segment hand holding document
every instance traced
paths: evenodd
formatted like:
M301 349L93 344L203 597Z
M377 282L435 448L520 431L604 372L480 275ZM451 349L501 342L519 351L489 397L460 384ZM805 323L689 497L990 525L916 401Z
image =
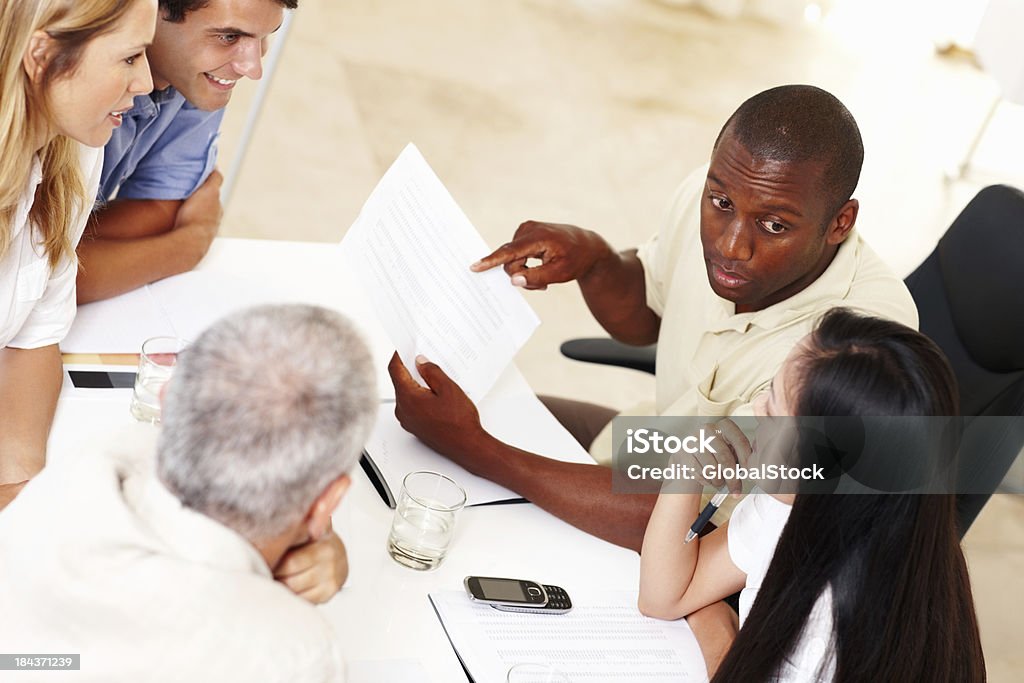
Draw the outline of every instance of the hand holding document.
M410 374L419 378L414 359L421 354L440 366L475 402L481 400L540 322L500 269L479 273L470 272L470 265L491 251L414 145L408 145L381 180L342 242L342 253L348 268L362 285L367 296Z

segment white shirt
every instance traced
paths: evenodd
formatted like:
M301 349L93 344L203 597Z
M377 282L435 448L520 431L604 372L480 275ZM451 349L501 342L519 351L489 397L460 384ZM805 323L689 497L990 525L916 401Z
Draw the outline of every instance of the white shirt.
M791 506L766 493L756 490L737 504L727 526L728 550L733 564L747 575L746 582L739 599L739 622L742 629L772 561L776 546L790 514ZM835 660L832 651L833 627L831 590L827 586L811 610L802 632L792 652L788 655L778 680L787 683L809 683L813 681L829 681L834 678Z
M248 541L210 518L183 507L153 474L153 459L131 454L148 452L155 430L146 424L120 437L121 451L98 455L91 452L53 460L0 515L0 642L5 652L81 654L81 671L33 672L32 680L117 682L246 681L297 683L343 680L344 670L333 629L317 609L274 580L263 558Z
M76 311L76 284L78 261L73 253L59 262L56 268L51 269L48 256L43 249L38 228L30 222L30 214L42 176L41 164L37 156L33 161L30 178L14 214L8 249L0 260L0 348L7 346L28 349L46 346L60 342L71 327ZM101 174L103 149L80 146L81 173L86 193L82 207L72 219L70 236L72 247L77 247L86 226L95 198Z

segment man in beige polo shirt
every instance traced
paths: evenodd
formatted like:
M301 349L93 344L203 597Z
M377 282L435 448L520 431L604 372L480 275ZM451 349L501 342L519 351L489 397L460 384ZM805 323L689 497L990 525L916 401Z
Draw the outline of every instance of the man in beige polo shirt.
M695 415L713 417L750 413L750 403L770 381L796 341L808 333L821 313L839 304L916 327L918 314L908 291L854 231L859 205L853 197L864 156L860 133L850 112L833 95L812 86L783 86L759 93L742 104L721 129L708 165L693 172L676 192L661 230L637 250L617 252L596 233L573 226L531 222L522 224L511 241L473 266L479 272L502 264L515 285L533 289L575 280L596 320L618 341L640 345L658 342L656 400L627 412L636 415ZM405 429L472 472L505 485L559 517L604 539L639 550L654 496L613 494L609 467L563 463L515 449L483 431L474 406L438 367L426 361L418 369L431 388L420 387L398 362L390 365L397 396L396 414ZM611 460L610 409L561 400L548 405L600 464ZM526 267L529 258L541 259L540 266Z

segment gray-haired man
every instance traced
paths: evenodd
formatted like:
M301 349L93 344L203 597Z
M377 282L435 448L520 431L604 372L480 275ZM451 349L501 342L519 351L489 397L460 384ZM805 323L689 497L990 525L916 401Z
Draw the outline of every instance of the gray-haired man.
M183 353L166 395L156 457L145 457L138 436L152 440L151 429L142 427L105 454L85 453L55 459L0 516L0 605L0 640L10 652L81 653L81 680L112 681L254 680L267 681L322 681L343 679L343 664L329 623L305 600L295 597L316 590L315 566L276 582L273 576L294 551L332 536L329 519L350 484L348 475L371 428L378 401L370 354L347 320L325 309L295 305L255 307L219 321Z

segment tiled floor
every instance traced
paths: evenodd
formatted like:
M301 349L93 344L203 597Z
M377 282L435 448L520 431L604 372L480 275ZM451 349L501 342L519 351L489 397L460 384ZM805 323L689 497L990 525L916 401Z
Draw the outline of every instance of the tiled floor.
M575 223L598 230L622 249L636 244L656 228L666 198L688 170L706 159L720 124L744 98L768 86L803 81L830 89L846 103L861 124L868 154L860 187L860 230L899 274L906 274L928 253L949 221L981 186L998 181L1024 186L1024 111L1010 104L1002 107L977 153L975 166L964 180L946 184L941 174L963 154L998 89L970 63L936 57L928 32L937 22L933 4L895 0L834 0L821 23L794 22L784 27L756 19L728 20L656 0L432 0L349 0L333 3L304 0L222 230L224 235L338 242L384 169L408 141L415 141L485 238L494 246L508 239L520 221L531 218ZM990 502L966 540L991 681L1017 681L1024 675L1019 634L1024 627L1024 500L1004 495ZM599 333L573 285L528 295L544 323L518 358L519 365L538 392L583 397L623 407L652 391L651 379L628 371L585 367L560 358L556 347L562 339ZM240 90L228 114L222 146L224 167L234 153L251 88Z

